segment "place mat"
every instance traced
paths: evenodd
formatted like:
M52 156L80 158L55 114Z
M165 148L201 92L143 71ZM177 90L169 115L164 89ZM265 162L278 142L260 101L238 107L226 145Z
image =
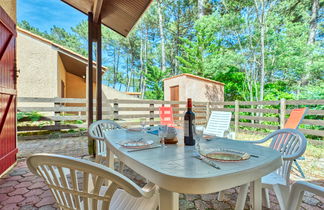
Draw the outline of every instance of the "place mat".
M120 144L122 147L130 149L138 149L145 148L150 146L155 142L153 141L146 141L140 140L142 141L129 141L121 143Z
M208 140L212 140L210 139L215 138L215 136L207 135L203 135L203 139Z
M250 154L243 152L233 150L229 149L216 149L218 150L214 150L201 155L207 158L212 160L226 162L241 161L246 160L250 158Z

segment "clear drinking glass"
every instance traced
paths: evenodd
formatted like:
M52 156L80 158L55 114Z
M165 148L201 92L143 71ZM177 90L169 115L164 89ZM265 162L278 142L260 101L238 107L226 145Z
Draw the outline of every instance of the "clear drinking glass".
M197 153L200 154L200 141L203 137L204 129L206 129L202 126L197 125L197 126L194 127L194 137L196 141L196 143L195 148Z
M158 134L163 148L167 147L165 145L165 139L167 132L167 125L159 125L159 127Z
M142 131L145 132L146 118L141 118L140 121L140 123L142 127Z

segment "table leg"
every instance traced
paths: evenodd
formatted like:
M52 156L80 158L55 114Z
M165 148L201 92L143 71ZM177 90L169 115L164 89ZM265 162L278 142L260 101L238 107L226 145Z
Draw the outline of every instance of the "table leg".
M159 209L162 210L178 210L179 208L179 194L174 192L169 191L162 188L159 189L160 197L160 204Z
M261 210L262 208L262 188L261 179L259 179L252 182L251 181L252 188L251 192L253 195L252 202L252 206L253 210Z
M245 185L241 185L239 189L239 192L237 200L235 207L235 210L243 210L245 205L247 195L249 184L243 184Z
M109 150L107 150L108 162L108 167L114 169L114 154Z

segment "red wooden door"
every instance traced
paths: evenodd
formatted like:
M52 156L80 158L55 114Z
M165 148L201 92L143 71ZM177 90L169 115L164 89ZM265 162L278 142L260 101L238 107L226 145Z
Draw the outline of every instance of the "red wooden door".
M16 67L15 63L16 45L16 28L15 24L2 8L0 6L0 176L11 166L16 162L16 155L18 150L16 142Z

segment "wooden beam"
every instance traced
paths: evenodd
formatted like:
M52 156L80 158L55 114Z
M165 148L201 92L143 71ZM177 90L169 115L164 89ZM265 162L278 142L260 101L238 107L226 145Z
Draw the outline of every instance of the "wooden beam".
M97 52L97 57L96 55L97 61L97 84L96 89L97 93L96 96L97 100L96 107L96 120L102 120L102 49L101 30L101 21L100 18L96 24L96 30Z
M88 127L92 124L93 120L93 27L93 15L90 11L88 14L88 65L86 78L87 80L87 121ZM88 141L88 150L90 155L94 155L94 140L90 139Z
M98 23L99 21L99 19L100 15L103 2L103 0L94 0L93 9L93 21L94 23ZM100 21L101 23L101 20Z

